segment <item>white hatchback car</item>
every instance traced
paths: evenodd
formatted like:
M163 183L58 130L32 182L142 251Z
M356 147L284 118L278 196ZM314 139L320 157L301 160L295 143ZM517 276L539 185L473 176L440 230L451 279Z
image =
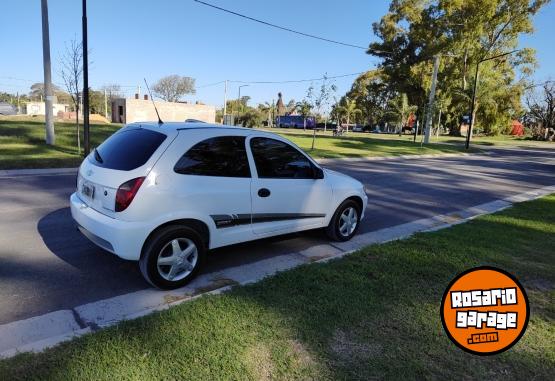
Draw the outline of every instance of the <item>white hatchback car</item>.
M71 211L80 231L94 243L124 259L139 261L142 274L154 286L168 289L182 286L195 276L203 262L209 249L309 229L324 228L331 239L343 241L350 239L356 232L367 204L367 197L362 184L353 178L321 167L305 153L283 137L271 133L250 129L200 123L134 123L120 129L96 149L84 160L79 169L76 192L70 196Z

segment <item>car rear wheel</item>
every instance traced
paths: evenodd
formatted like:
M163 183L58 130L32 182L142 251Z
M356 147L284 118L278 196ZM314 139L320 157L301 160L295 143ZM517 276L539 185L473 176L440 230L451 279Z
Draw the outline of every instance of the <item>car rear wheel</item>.
M185 226L168 226L155 233L149 240L145 246L139 262L141 273L148 282L154 286L163 289L175 289L183 286L195 277L203 263L206 255L206 251L201 237L195 230Z
M359 227L361 212L359 205L354 200L345 200L337 209L332 218L326 230L326 235L331 239L337 241L346 241L351 239L356 233Z

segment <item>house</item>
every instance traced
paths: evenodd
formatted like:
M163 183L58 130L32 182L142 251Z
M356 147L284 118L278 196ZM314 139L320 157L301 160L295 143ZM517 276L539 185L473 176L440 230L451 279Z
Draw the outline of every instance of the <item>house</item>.
M176 102L154 101L162 120L166 122L172 121L179 122L183 122L187 119L193 119L211 123L215 123L216 110L215 106L198 103L195 104ZM137 93L134 98L119 98L112 101L112 122L117 123L129 123L145 121L154 121L158 120L154 106L152 101L148 99L148 95L145 95L143 100L139 98Z
M46 106L45 108L45 102L35 102L31 101L26 103L26 109L25 114L30 115L45 115ZM60 112L68 112L70 107L68 104L62 104L54 103L52 107L53 107L53 115L56 116Z

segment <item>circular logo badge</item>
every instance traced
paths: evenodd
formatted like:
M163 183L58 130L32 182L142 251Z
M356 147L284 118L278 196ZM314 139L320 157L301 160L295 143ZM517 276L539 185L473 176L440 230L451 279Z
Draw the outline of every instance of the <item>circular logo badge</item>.
M527 296L523 287L515 277L503 270L486 266L471 269L460 274L449 284L443 296L441 307L441 315L443 327L451 340L462 349L468 352L479 355L490 355L502 352L510 348L521 338L525 331L529 320L529 305Z

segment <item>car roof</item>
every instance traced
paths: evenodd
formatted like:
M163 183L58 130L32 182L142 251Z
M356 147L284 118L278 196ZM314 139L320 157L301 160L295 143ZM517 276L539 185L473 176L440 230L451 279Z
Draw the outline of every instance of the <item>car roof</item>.
M248 128L242 127L231 126L213 123L206 123L198 121L193 122L165 122L161 124L157 122L135 122L126 125L132 127L134 126L152 129L165 130L183 130L194 129L217 128L221 129L223 128L228 129L249 130L253 130Z
M279 139L280 140L288 140L270 131L266 131L253 128L240 127L220 124L199 122L165 122L161 124L157 122L136 122L125 125L127 127L134 127L152 129L150 130L165 132L176 132L189 130L210 129L215 129L221 131L223 133L240 132L246 135L254 134L267 136Z

